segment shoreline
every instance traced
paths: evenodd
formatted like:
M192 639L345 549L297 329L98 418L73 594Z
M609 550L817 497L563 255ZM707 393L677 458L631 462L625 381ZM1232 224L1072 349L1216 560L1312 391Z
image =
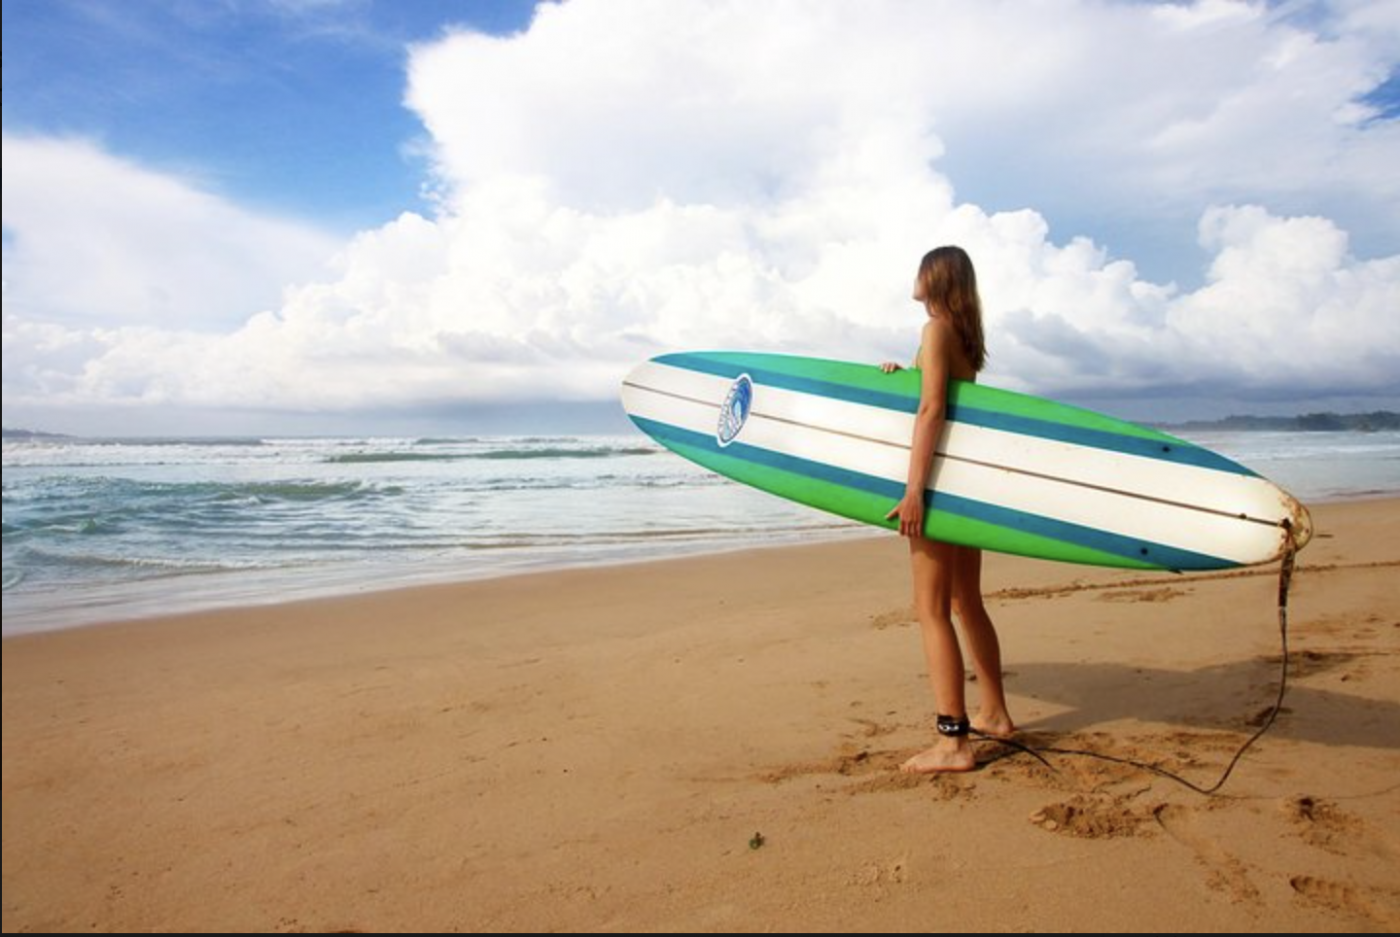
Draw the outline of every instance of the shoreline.
M94 592L96 602L34 611L12 631L8 622L1 640L30 635L221 611L253 610L286 604L373 595L378 593L469 584L565 572L637 566L754 551L782 550L814 543L842 543L894 534L853 523L848 528L832 527L816 535L784 535L767 542L757 539L726 546L706 543L659 556L620 555L597 559L557 560L523 557L516 564L485 567L476 572L467 571L456 561L406 566L344 567L316 577L305 567L290 567L261 571L257 576L258 589L243 573L205 575L212 586L228 586L228 590L208 589L183 597L170 606L162 588L171 584L185 584L196 576L154 579L114 585ZM111 596L129 594L129 598L114 610ZM383 578L383 585L362 584ZM66 613L78 613L64 622Z
M162 588L172 583L188 584L183 578L154 579L94 589L85 603L20 612L14 625L7 621L1 641L22 636L218 611L263 608L287 603L370 595L380 592L456 585L577 570L604 569L723 555L737 552L781 550L810 543L841 543L895 536L893 532L854 524L850 528L833 527L814 537L800 539L784 537L768 543L758 540L730 545L698 544L675 553L652 557L625 555L597 560L522 560L518 566L494 566L475 573L461 569L459 564L427 564L431 569L396 567L383 585L356 585L357 580L373 580L389 571L386 567L337 569L315 577L304 566L270 570L258 574L257 587L243 574L231 574L240 581L231 582L222 573L208 578L211 588L179 598L171 605ZM1400 492L1364 494L1310 501L1309 507L1399 501ZM35 597L23 594L7 597L7 602L25 605Z
M910 606L906 544L892 535L426 586L21 635L4 640L4 930L912 930L1394 930L1400 926L1400 618L1400 499L1315 505L1316 539L1300 555L1290 609L1291 689L1275 726L1241 761L1219 798L1203 798L1165 779L1125 766L1050 754L1051 767L982 742L975 773L922 779L901 774L897 765L930 742L933 710ZM1083 748L1157 764L1211 784L1272 701L1279 670L1275 565L1193 576L1081 567L988 554L984 584L1003 643L1008 692L1022 740L1038 747Z

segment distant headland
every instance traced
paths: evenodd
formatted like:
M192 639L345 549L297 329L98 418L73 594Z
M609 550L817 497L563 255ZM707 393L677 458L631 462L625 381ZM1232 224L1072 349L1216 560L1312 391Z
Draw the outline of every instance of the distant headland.
M1400 412L1382 410L1368 413L1342 414L1327 412L1306 414L1288 417L1273 417L1246 415L1234 415L1212 421L1190 421L1171 424L1168 428L1175 430L1207 430L1297 432L1372 432L1400 430Z
M0 432L0 438L21 440L28 439L58 439L73 438L62 434L22 429L2 428Z

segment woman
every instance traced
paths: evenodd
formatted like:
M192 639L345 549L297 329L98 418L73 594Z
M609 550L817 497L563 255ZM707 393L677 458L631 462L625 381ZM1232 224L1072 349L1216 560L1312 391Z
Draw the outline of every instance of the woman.
M974 380L986 361L980 306L973 263L963 249L947 245L925 254L915 282L913 298L924 306L927 316L914 366L922 370L920 402L915 421L905 496L886 518L898 518L900 534L909 538L915 601L936 708L937 744L903 763L903 771L923 773L972 770L975 762L969 739L970 732L1005 738L1015 731L1004 698L999 641L981 596L981 550L928 539L924 536L925 487L946 418L949 380ZM964 694L964 662L952 616L958 617L982 694L977 720L968 720ZM889 361L881 366L887 374L900 368Z

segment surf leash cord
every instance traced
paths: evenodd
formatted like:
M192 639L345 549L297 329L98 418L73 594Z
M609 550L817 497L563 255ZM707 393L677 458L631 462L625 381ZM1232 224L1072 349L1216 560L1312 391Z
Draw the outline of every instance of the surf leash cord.
M992 759L992 762L1019 752L1030 755L1052 770L1056 770L1043 755L1048 754L1086 757L1140 769L1180 784L1199 794L1212 797L1222 789L1242 757L1273 725L1282 707L1286 693L1290 656L1288 641L1288 600L1298 547L1292 521L1285 519L1279 523L1286 536L1286 543L1280 566L1277 601L1277 611L1281 650L1281 662L1277 696L1274 703L1257 729L1236 751L1217 781L1208 787L1199 785L1176 773L1148 762L1089 750L1054 747L1035 747L1013 740L998 738L973 731L980 738L1005 745L1013 750Z

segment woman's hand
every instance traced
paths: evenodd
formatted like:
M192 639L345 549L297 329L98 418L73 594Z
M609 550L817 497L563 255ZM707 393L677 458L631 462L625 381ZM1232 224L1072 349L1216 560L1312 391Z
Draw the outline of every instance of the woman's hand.
M903 369L901 365L897 363L888 361L880 364L880 369L887 374L893 373Z
M898 514L899 530L900 536L911 537L923 537L925 509L922 493L913 493L907 492L901 500L886 516L886 520L894 519Z

